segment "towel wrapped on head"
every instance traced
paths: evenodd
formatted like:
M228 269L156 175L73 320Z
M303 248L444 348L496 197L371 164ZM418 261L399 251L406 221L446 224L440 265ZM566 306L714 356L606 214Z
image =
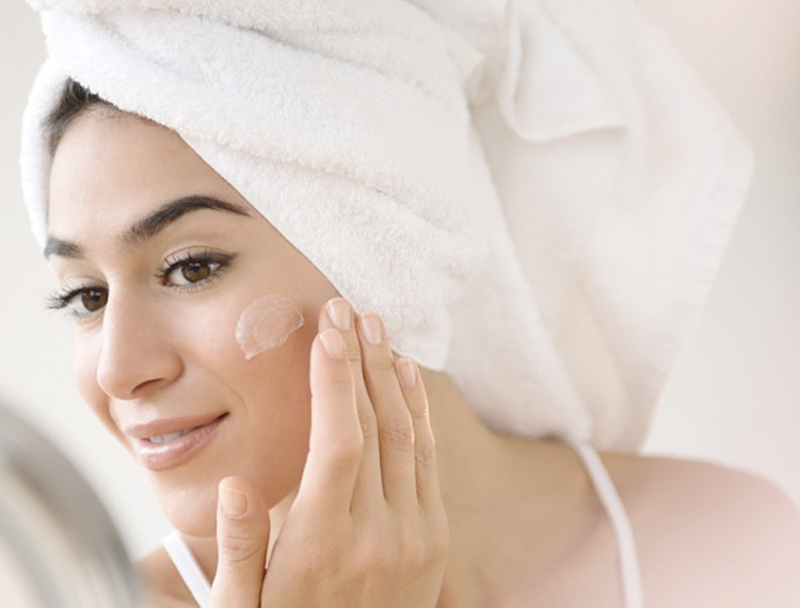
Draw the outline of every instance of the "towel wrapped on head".
M664 40L625 0L414 0L304 0L30 0L41 15L49 55L35 82L24 118L22 156L23 186L36 238L44 245L51 155L41 127L70 77L116 106L173 129L307 257L358 310L373 310L382 316L394 350L449 375L482 419L497 431L591 442L603 449L639 449L669 373L699 314L746 191L752 159L733 126Z

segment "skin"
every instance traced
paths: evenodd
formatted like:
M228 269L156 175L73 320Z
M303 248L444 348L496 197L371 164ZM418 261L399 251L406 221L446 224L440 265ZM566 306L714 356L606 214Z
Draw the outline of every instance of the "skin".
M132 448L122 428L148 417L227 413L216 440L184 465L147 473L169 522L182 532L214 587L216 606L276 606L355 605L354 590L376 589L385 596L364 597L364 605L390 605L385 598L400 598L396 606L484 607L622 605L612 528L576 454L562 443L496 434L482 424L447 375L420 368L421 383L412 391L401 388L387 342L372 348L356 325L339 333L347 345L348 360L327 357L318 336L337 331L325 304L339 295L327 279L172 131L134 117L90 109L70 124L57 150L50 180L49 235L81 246L81 257L52 253L48 261L63 288L103 287L109 296L100 313L77 321L74 357L75 378L83 399L127 450ZM797 563L797 511L777 489L754 477L712 465L601 452L632 522L649 606L745 606L764 598L764 588L787 590L771 606L794 603L797 575L786 563ZM300 305L307 322L282 345L247 361L234 337L237 318L248 304L265 293L284 293ZM200 193L243 208L246 215L207 209L192 211L136 246L120 243L120 234L167 202ZM178 254L210 250L237 255L215 278L188 292L155 278L155 273ZM160 548L139 564L157 606L193 606L190 595ZM378 548L403 546L396 531L412 522L422 559L399 558L384 570L371 566L376 554L364 550L365 529L382 540ZM246 514L230 519L217 507L221 481L248 498ZM308 591L308 547L313 549L312 572L337 572ZM399 422L400 433L377 432ZM271 565L265 581L262 566L268 553ZM747 589L730 583L748 579Z

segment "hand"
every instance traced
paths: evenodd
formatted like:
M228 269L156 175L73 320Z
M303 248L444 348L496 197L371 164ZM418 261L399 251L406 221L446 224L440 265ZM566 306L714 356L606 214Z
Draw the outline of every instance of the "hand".
M442 583L449 532L438 483L435 449L426 395L416 363L404 357L395 362L380 319L369 312L354 319L352 309L344 299L336 298L320 311L319 332L311 347L310 376L312 404L309 451L298 493L276 541L266 572L264 568L269 534L268 511L250 483L239 478L227 478L220 483L217 534L219 553L218 570L212 588L211 608L405 608L435 607ZM233 490L229 507L243 507L245 513L231 517L222 508L224 491ZM342 308L346 328L336 329L329 311L331 304ZM408 364L416 383L412 386L401 382L403 364ZM377 336L378 344L371 343L366 336ZM367 330L370 321L375 323L371 335Z

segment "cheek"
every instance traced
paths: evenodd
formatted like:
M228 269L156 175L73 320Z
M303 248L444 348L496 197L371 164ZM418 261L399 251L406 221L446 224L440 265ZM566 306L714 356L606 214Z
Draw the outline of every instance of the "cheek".
M186 351L193 353L204 361L204 366L222 376L239 377L236 382L231 381L234 389L240 386L242 381L250 376L255 376L261 379L262 384L274 384L273 377L278 378L288 375L295 376L299 367L304 367L307 381L308 360L312 341L316 332L316 313L313 309L282 294L267 294L254 297L241 297L226 301L223 306L203 311L183 332L184 344L192 343Z
M310 424L309 349L316 332L316 312L299 303L305 322L280 345L267 349L248 359L236 338L237 328L241 315L262 294L246 294L230 301L212 311L206 309L201 327L184 334L182 351L195 360L186 362L187 369L211 382L210 394L222 396L229 413L226 431L216 446L211 460L204 463L201 474L189 469L182 479L156 475L153 479L162 508L174 526L190 535L207 536L214 534L216 487L221 478L231 475L242 476L256 485L268 506L277 504L299 485L307 453Z
M275 302L287 296L248 294L248 297L229 302L222 314L208 316L209 320L195 336L198 341L190 350L200 359L199 366L225 384L231 399L231 420L236 430L236 442L230 448L231 466L246 468L238 471L228 470L224 474L247 474L251 479L260 478L267 495L288 491L297 480L306 456L310 419L309 360L311 344L317 331L317 313L313 306L294 300Z
M295 331L302 327L305 321L301 308L290 298L281 294L268 294L257 299L246 307L237 320L235 337L244 354L245 358L249 360L265 351L274 349L284 344Z

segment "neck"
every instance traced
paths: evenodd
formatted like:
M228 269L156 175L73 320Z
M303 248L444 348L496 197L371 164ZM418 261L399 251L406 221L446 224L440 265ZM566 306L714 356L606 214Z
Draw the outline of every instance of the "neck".
M490 554L496 530L494 525L509 488L509 472L518 458L512 457L511 451L519 447L520 439L495 434L480 421L452 381L445 374L420 368L430 404L432 426L436 442L440 486L450 528L451 546L443 584L441 605L483 605L478 598L487 596L481 581L491 577L485 557ZM212 537L207 539L187 538L200 565L211 581L216 570L216 540ZM270 553L294 499L293 493L270 510L271 526ZM469 604L461 598L470 598Z

